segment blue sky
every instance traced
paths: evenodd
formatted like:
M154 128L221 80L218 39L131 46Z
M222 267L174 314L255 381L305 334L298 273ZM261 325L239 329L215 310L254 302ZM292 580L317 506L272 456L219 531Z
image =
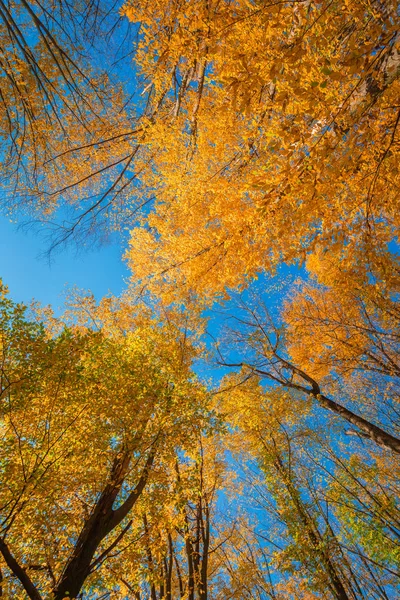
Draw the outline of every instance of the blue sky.
M46 228L26 230L3 216L0 216L0 276L8 287L12 298L17 301L29 302L33 298L44 304L51 304L56 311L63 303L63 296L68 286L76 286L80 288L90 290L99 298L110 292L117 295L125 289L129 274L122 257L124 245L116 236L107 246L91 248L87 247L79 251L72 245L52 255L51 263L44 255L50 242L46 239Z

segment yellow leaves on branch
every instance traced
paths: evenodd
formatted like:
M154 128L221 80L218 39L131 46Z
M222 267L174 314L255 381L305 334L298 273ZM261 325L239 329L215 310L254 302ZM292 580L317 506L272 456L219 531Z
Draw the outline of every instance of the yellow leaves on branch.
M322 377L334 370L344 376L349 375L355 371L370 371L385 376L399 376L397 337L397 332L400 324L397 307L397 296L399 289L397 278L398 258L387 250L387 244L382 242L383 251L378 247L370 246L364 263L353 264L352 249L345 246L330 252L317 251L306 263L314 278L310 283L304 283L294 288L292 295L285 303L283 316L287 329L288 350L296 363L300 365L311 375L317 378Z
M158 292L167 281L175 295L193 289L209 297L227 287L236 287L263 269L271 270L280 261L299 261L319 248L328 250L337 243L346 244L355 264L383 238L392 239L398 232L399 196L398 191L399 89L400 55L395 3L385 4L385 10L356 1L345 3L286 3L268 6L244 2L144 2L126 3L124 12L131 21L142 23L136 60L160 108L154 119L163 122L162 144L153 136L153 169L141 181L154 190L157 200L145 234L134 228L128 258L135 276L149 283Z

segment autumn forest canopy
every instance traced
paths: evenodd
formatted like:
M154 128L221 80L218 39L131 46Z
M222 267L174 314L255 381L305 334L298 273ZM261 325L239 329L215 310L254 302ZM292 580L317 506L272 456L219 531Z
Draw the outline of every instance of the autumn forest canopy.
M72 246L82 250L118 233L132 277L122 295L97 298L88 290L69 292L61 315L48 306L18 303L4 280L0 285L0 598L20 600L125 600L396 600L400 594L400 218L400 6L393 0L120 0L0 0L0 209L7 218L36 221L49 231L48 255Z

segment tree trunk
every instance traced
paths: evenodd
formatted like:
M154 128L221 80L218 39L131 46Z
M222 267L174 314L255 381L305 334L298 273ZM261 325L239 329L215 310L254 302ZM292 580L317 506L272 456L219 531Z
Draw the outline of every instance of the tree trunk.
M365 419L357 415L351 411L320 393L318 394L310 393L317 401L323 407L338 414L349 422L356 426L361 432L365 433L367 437L382 447L389 449L400 454L400 440Z
M117 527L129 512L141 494L147 482L149 472L155 456L155 446L153 446L142 472L139 482L123 504L113 511L113 505L120 491L129 468L132 453L130 449L119 453L114 460L109 479L91 515L85 524L79 536L72 553L56 586L53 591L53 600L62 600L67 597L76 598L80 592L83 585L91 570L92 560L97 549L101 542L111 531Z
M324 569L330 583L329 587L337 600L351 600L348 595L339 577L328 553L323 551L320 547L321 537L320 533L314 521L308 512L301 499L300 494L293 483L292 479L278 453L274 463L276 468L283 481L294 506L301 522L306 532L313 550L321 565Z
M281 357L276 353L273 355L280 361L283 368L287 369L311 386L309 387L296 383L280 374L274 374L262 369L254 368L253 372L268 378L278 383L284 387L297 390L307 394L313 398L322 406L328 410L337 414L349 422L354 425L370 439L380 446L400 454L400 439L394 436L331 399L322 394L318 383L305 372ZM225 363L225 366L245 366L241 363L232 365Z

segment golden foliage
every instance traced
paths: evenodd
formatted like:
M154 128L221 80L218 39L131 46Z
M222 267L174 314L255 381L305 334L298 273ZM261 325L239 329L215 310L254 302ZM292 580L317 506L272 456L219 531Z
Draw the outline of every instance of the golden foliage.
M156 195L156 205L142 229L133 229L128 259L135 275L162 293L182 294L193 289L211 298L228 287L236 287L263 270L272 270L280 261L300 262L310 254L309 269L313 269L313 257L322 252L345 253L349 264L341 260L341 268L347 272L357 271L365 255L373 262L398 232L399 196L398 189L399 57L396 3L332 2L313 3L305 2L271 4L242 2L160 2L127 2L123 11L131 21L142 23L136 59L151 91L154 103L161 106L152 129L153 171L142 180Z

